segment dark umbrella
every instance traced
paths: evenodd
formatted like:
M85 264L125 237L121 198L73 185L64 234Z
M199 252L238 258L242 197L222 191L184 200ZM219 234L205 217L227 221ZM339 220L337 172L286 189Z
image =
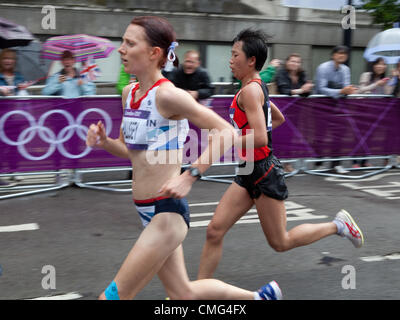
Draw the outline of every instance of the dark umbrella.
M44 59L40 58L42 46L40 42L36 41L32 41L29 45L22 47L12 48L16 50L18 59L17 60L17 71L20 72L26 81L41 79L38 81L44 82L50 67L51 61Z
M34 38L33 36L24 26L18 25L5 19L0 17L0 48L5 48L19 46L25 46L29 44Z

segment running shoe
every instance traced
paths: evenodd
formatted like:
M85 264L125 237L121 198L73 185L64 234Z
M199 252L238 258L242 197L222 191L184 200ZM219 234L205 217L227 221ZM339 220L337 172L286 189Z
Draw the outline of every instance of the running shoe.
M271 281L271 282L267 284L262 287L257 291L259 295L262 300L282 300L282 293L280 288L276 281Z
M340 236L348 238L353 244L356 248L360 248L363 245L364 241L364 237L361 230L357 225L352 217L346 210L342 209L337 214L335 219L340 220L344 225L343 231L340 235Z

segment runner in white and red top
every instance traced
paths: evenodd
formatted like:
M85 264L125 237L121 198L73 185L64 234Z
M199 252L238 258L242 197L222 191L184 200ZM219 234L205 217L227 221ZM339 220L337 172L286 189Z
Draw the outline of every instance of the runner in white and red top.
M111 283L101 295L99 299L133 299L150 281L157 274L164 286L167 294L172 299L199 299L204 300L217 299L222 300L281 299L281 293L276 282L270 282L261 296L257 291L244 290L215 279L190 281L185 266L182 245L189 228L189 214L187 202L184 197L188 194L193 184L212 163L220 159L213 155L222 155L229 150L237 139L237 134L230 124L206 107L198 104L189 93L177 88L162 76L161 69L167 60L173 60L176 37L172 27L165 19L153 17L135 17L127 28L119 51L126 72L137 76L139 84L132 84L124 89L122 99L124 106L124 115L119 138L113 139L106 136L104 125L100 122L90 126L87 138L87 145L100 147L117 156L127 158L131 161L133 178L132 187L135 205L145 227ZM183 146L188 130L188 119L197 127L210 130L208 147L190 169L181 174Z

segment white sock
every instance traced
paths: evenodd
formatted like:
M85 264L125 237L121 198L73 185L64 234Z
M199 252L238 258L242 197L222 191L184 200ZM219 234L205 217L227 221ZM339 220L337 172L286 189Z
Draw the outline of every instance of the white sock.
M338 229L337 233L338 235L343 236L343 231L344 233L345 226L342 220L336 219L334 219L333 222L337 227L337 231Z

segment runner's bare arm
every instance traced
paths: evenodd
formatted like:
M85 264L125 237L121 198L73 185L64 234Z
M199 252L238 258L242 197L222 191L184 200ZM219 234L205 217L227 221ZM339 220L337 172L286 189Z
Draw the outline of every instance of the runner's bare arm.
M213 162L218 161L225 152L231 148L238 138L237 134L232 126L213 111L206 107L198 103L186 92L180 89L171 86L166 90L159 90L157 98L157 104L161 113L168 113L168 118L186 118L197 127L210 130L207 147L197 160L192 163L192 167L197 167L201 174L209 168ZM192 185L197 179L191 176L187 170L179 176L169 180L160 188L160 195L175 198L183 198L190 192Z
M270 103L271 105L271 109L272 125L272 129L274 129L278 127L285 122L285 118L284 116L275 104L271 101Z
M200 172L204 172L210 167L213 162L218 161L225 152L230 149L238 137L233 127L226 121L210 109L200 104L196 101L185 91L172 86L165 86L158 92L157 103L162 113L166 112L168 118L187 118L193 124L199 128L210 130L209 139L209 144L207 148L199 158L192 164L199 168Z
M121 128L119 138L115 139L107 137L104 125L100 120L97 124L92 124L89 128L88 134L87 135L86 144L91 147L98 147L102 148L111 154L118 157L123 158L129 158L128 150L125 144L124 138L122 132ZM123 89L122 98L123 109L131 86L127 86Z

